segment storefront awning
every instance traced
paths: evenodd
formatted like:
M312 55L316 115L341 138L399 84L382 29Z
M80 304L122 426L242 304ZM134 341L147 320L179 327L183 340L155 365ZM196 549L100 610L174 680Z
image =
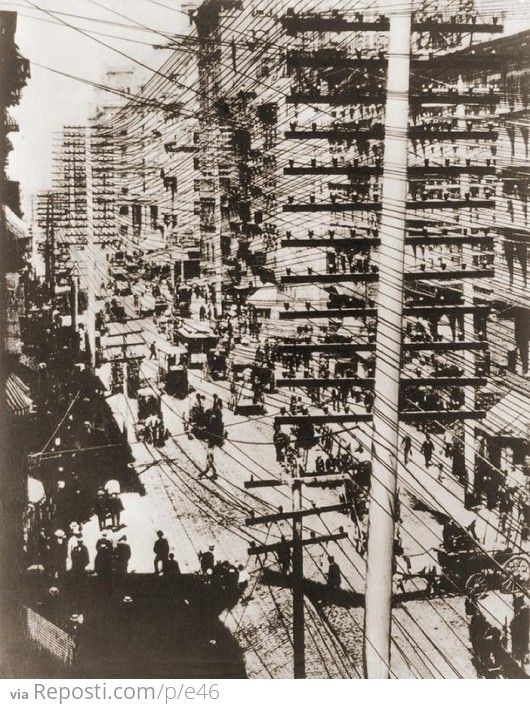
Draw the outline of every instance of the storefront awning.
M33 402L30 396L30 391L26 384L15 374L11 372L6 381L6 400L8 409L16 416L21 416L28 415L31 411Z
M528 441L530 441L530 415L527 396L515 390L512 390L487 412L486 416L482 423L482 427L487 435L499 437L499 436Z
M283 305L284 302L288 302L289 298L278 290L277 287L271 284L266 284L253 293L247 300L247 303L252 305L256 308L263 309L267 309L277 307Z
M28 229L23 220L16 215L9 207L5 206L5 211L6 227L8 231L14 239L23 241L30 239L32 237Z

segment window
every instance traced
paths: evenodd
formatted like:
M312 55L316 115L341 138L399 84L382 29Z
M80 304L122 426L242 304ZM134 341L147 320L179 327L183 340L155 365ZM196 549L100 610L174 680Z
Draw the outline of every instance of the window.
M132 207L132 222L133 226L136 226L141 227L142 221L142 210L141 205L135 203Z
M157 205L154 205L150 206L150 215L151 225L152 229L157 227L158 219L158 207Z

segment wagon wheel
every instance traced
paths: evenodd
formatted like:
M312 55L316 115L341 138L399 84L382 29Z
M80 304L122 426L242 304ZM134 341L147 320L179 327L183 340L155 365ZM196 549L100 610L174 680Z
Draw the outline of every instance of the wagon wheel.
M526 556L518 555L509 558L503 565L503 574L502 587L504 591L512 593L522 589L527 589L530 584L530 561Z
M487 577L482 571L477 573L473 574L466 580L465 585L465 591L467 595L472 596L477 596L487 591L489 587Z

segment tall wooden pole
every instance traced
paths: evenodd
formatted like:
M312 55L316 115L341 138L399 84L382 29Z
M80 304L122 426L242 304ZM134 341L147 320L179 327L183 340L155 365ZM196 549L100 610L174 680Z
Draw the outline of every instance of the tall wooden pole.
M96 278L96 265L94 235L94 203L92 157L92 140L91 127L87 126L85 130L85 161L86 195L86 217L87 239L86 251L87 255L85 268L87 283L87 317L86 324L89 348L90 365L93 370L96 364L96 326L95 322L96 312L96 294L95 290Z
M299 679L306 678L305 663L305 644L303 570L302 521L302 517L294 517L293 522L293 549L292 572L293 614L293 637L294 659L294 678ZM296 478L293 485L293 511L302 509L302 483Z
M463 448L465 479L465 506L470 509L475 503L475 422L471 419L465 419L463 423ZM464 305L471 307L474 303L474 287L471 279L464 279L462 289ZM475 353L470 350L463 353L464 374L468 376L475 376ZM470 342L474 337L473 313L464 313L463 318L463 327L464 339ZM464 408L474 410L476 402L476 389L467 385L464 389ZM462 261L468 267L473 267L473 252L471 244L463 244L462 249ZM458 129L462 130L466 129L466 112L464 103L456 107L456 114L458 118ZM473 223L471 211L466 210L460 219L460 223L464 225L466 234L470 234ZM471 180L469 174L463 174L460 179L461 191L470 192ZM473 151L464 145L462 158L473 158ZM467 87L460 77L457 86L459 93L464 94Z
M407 134L408 130L411 23L411 8L404 2L403 7L391 13L389 36L382 211L380 230L378 313L373 419L374 429L373 442L374 448L369 509L364 646L364 668L366 678L388 678L390 674L391 605L393 568L394 513L397 485L397 460L399 444L399 383L402 345L404 265L407 185Z

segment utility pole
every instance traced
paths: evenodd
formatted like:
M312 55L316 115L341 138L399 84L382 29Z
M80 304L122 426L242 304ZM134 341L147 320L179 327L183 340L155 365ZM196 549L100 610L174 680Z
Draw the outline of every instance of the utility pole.
M128 420L129 416L128 411L128 361L126 357L121 363L122 367L122 388L124 399L123 429L123 437L125 442L127 442L128 434Z
M465 508L471 508L474 504L475 472L475 422L471 419L464 419L462 423L463 427L463 447L465 482ZM472 280L464 278L462 287L463 295L463 302L465 306L474 306L474 288ZM475 376L475 355L471 349L463 352L463 363L465 375ZM472 340L474 336L473 314L463 313L463 326L464 340ZM464 387L464 405L467 409L476 407L476 391L474 387ZM462 262L472 269L473 263L473 250L471 244L462 244ZM456 106L456 114L458 118L458 129L464 130L466 126L466 113L464 103ZM471 180L469 174L463 173L460 179L461 189L465 192L470 192ZM471 233L472 219L471 213L464 215L466 232ZM457 85L458 91L463 94L467 87L460 77ZM464 148L466 161L473 156L472 151L465 145Z
M46 218L45 222L46 244L46 278L51 302L53 303L55 296L55 224L54 201L54 195L51 191L46 194Z
M222 231L223 225L221 207L221 187L219 167L219 161L220 141L222 136L222 132L216 118L214 123L210 125L210 130L208 135L212 174L214 206L214 219L215 235L212 245L213 250L214 282L215 301L214 310L216 318L221 318L223 309L222 296L223 265L222 242Z
M95 290L96 278L96 265L94 235L94 205L92 151L92 129L89 124L85 129L85 167L86 189L86 217L87 239L86 251L87 255L85 268L87 285L87 317L86 324L91 368L94 369L96 364L96 294Z
M380 233L378 312L373 417L373 455L369 510L364 643L364 670L367 678L390 678L391 607L393 567L394 521L397 484L397 459L399 448L399 403L403 316L403 297L407 180L407 167L411 25L411 6L406 2L390 16L388 59L382 211Z
M245 521L247 526L276 523L287 520L292 520L292 541L259 546L252 543L248 555L259 555L275 553L282 549L288 548L292 550L292 570L291 581L293 604L293 629L294 679L302 679L306 678L305 658L305 634L303 552L304 546L334 542L348 537L340 526L338 532L324 536L312 537L307 539L303 539L303 518L307 516L319 516L325 513L343 511L350 508L347 503L336 504L322 507L302 508L302 487L305 482L315 487L325 481L329 486L330 481L340 483L345 480L345 475L330 473L319 475L301 475L297 472L294 477L283 480L251 480L244 483L245 488L250 489L254 488L275 487L290 484L292 488L293 506L292 511L286 512L280 507L278 513L257 517L253 516Z
M302 679L306 678L305 662L305 641L303 573L302 517L298 515L293 518L293 553L292 557L293 599L293 639L294 661L294 679ZM302 483L297 476L293 483L292 495L293 499L293 512L302 509Z
M78 351L78 341L77 337L78 321L78 300L79 282L78 275L72 271L70 287L70 301L71 323L71 330L76 352Z

